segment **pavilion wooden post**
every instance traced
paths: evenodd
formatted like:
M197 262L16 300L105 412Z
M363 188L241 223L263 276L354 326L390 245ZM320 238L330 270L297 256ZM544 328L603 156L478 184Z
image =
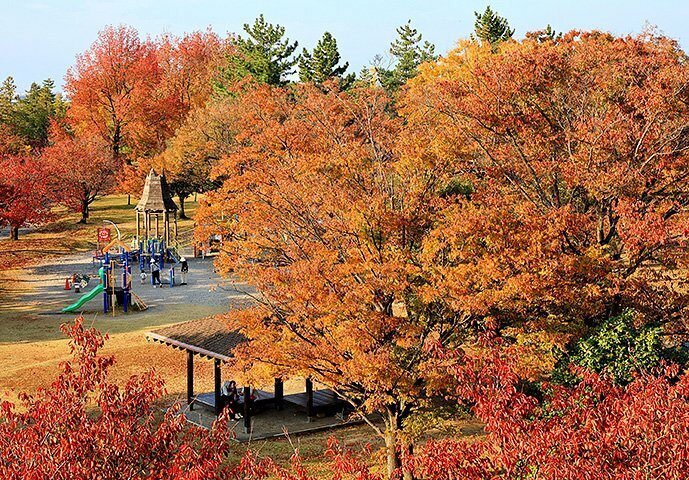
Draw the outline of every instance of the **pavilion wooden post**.
M215 406L215 412L216 416L222 412L221 389L221 368L219 359L214 359L214 372Z
M159 237L159 214L156 213L155 217L156 221L156 237Z
M139 240L140 234L140 214L138 210L136 212L136 233L137 241Z
M194 384L193 374L194 370L193 366L194 364L193 356L193 352L187 349L187 398L188 402L189 410L193 410Z
M282 378L274 378L274 388L275 406L277 410L281 411L284 405L283 401L284 397L284 386Z
M306 382L306 390L307 398L306 407L307 421L311 423L314 419L313 404L313 383L311 379L307 377Z
M243 420L245 433L251 433L251 402L252 404L251 395L251 390L250 386L244 386L243 391L244 405Z

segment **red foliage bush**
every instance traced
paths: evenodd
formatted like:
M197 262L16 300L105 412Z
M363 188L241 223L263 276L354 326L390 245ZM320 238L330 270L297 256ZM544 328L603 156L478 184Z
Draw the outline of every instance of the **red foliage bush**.
M422 453L412 460L418 477L433 479L540 478L553 479L593 479L685 478L689 465L689 401L689 374L678 375L677 366L667 366L651 375L640 376L625 387L616 386L612 380L590 372L577 371L584 380L574 388L550 385L548 395L541 402L519 390L518 382L507 356L496 351L489 358L468 360L452 368L459 383L458 396L474 403L473 412L485 422L486 440L471 443L449 439L427 443Z
M71 339L72 360L61 364L59 376L48 389L39 390L35 395L21 394L21 409L6 400L0 404L0 479L120 479L125 478L148 479L210 479L227 477L222 462L226 457L229 438L228 430L222 420L208 435L194 428L187 428L184 416L178 414L178 407L171 408L164 414L159 415L154 403L165 392L162 380L152 371L132 377L122 389L109 380L109 369L114 363L113 356L103 356L98 353L106 338L94 329L85 329L80 317L72 324L63 324L62 329Z

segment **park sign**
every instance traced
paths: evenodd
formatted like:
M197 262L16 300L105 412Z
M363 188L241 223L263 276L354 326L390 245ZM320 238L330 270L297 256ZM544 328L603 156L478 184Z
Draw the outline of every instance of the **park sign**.
M107 244L111 241L110 229L108 228L102 227L104 228L98 228L98 234L97 232L98 239L98 243L101 244Z

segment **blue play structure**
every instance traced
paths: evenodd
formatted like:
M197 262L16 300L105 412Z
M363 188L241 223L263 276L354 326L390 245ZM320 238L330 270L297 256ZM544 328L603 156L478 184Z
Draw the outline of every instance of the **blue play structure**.
M104 313L108 313L111 309L114 311L114 302L121 304L125 313L128 311L128 307L131 303L131 278L130 251L125 249L120 249L119 253L111 253L106 251L102 266L104 274L103 307ZM120 281L119 287L118 280Z
M165 284L171 287L175 287L175 266L179 261L179 255L174 247L167 247L164 239L154 238L138 241L138 258L140 271L145 272L150 271L151 265L154 261L157 264L161 272L165 270L165 265L167 262L170 266L168 272L168 281L161 280L161 284ZM154 281L153 276L151 276L151 285Z

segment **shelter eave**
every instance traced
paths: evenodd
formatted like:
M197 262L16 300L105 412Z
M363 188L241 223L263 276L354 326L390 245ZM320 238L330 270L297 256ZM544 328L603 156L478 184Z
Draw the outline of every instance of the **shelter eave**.
M153 332L146 332L145 336L147 340L156 342L195 353L210 359L217 359L225 362L229 361L233 357L205 349L200 347L182 342Z

